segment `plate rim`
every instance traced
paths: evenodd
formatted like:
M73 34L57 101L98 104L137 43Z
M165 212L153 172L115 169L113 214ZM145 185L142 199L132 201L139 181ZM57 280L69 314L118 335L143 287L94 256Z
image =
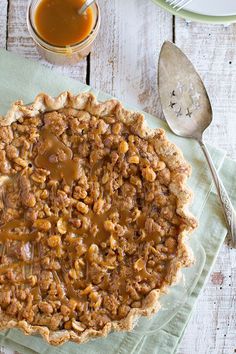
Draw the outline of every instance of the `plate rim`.
M203 23L220 24L230 24L236 22L236 13L235 15L227 16L213 16L200 14L196 13L186 10L182 10L178 11L174 9L168 4L163 1L165 0L152 0L152 2L158 5L169 12L176 16L181 17L187 20L191 21L195 21Z

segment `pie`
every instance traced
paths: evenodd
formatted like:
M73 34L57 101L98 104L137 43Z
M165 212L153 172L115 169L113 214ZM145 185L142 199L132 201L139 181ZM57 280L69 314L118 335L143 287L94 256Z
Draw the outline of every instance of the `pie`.
M160 307L159 298L178 277L181 268L189 266L193 259L191 251L185 243L186 235L196 227L197 222L187 209L192 195L185 183L192 170L180 150L166 139L164 130L158 129L152 131L145 127L143 115L124 109L119 101L111 100L101 103L90 93L82 93L76 96L64 91L56 99L44 94L38 95L33 104L26 106L21 101L15 102L6 116L0 118L0 243L1 247L0 280L0 329L18 327L27 334L40 333L50 344L58 345L70 340L81 343L95 337L107 335L111 331L130 331L139 317L156 313Z

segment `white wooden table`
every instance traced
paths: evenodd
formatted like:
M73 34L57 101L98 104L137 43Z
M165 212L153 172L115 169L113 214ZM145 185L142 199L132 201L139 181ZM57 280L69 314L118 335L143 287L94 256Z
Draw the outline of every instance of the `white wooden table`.
M192 23L188 24L183 20L172 16L153 4L150 0L100 0L102 19L101 29L92 52L88 58L76 66L57 68L60 72L133 104L157 116L161 116L160 103L157 94L156 78L157 74L157 61L160 48L165 39L173 41L185 51L199 70L209 92L214 108L214 121L207 134L207 141L227 151L229 157L236 159L236 24L228 27ZM205 289L202 293L177 354L201 354L208 353L227 354L236 353L236 251L232 250L225 244L222 248L212 274ZM28 33L26 23L26 14L27 0L0 0L0 46L23 56L40 62L47 66L53 67L40 58ZM11 353L8 349L0 347L0 353Z

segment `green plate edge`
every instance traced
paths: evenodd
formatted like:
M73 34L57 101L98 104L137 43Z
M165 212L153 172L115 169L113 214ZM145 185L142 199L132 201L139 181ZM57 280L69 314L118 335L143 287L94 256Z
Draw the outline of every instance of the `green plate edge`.
M176 11L173 7L166 3L165 0L152 0L154 3L160 6L174 15L177 16L181 17L187 20L200 22L204 23L219 24L223 24L228 25L232 23L236 22L236 15L230 16L211 16L203 15L195 13L185 10Z

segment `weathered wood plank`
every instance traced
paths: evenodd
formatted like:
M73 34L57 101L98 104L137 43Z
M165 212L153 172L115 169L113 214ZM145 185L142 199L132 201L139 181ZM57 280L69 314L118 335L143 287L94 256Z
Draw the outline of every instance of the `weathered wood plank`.
M7 26L7 9L8 1L6 0L1 0L0 3L0 46L1 48L5 48L6 46Z
M143 109L151 113L160 114L160 107L157 92L157 65L158 53L163 40L168 39L172 39L172 16L154 5L151 1L141 0L131 0L127 1L113 0L108 1L104 0L100 0L102 20L101 29L91 54L90 75L90 84L95 88L111 94L127 102Z
M236 54L235 50L236 34L236 26L232 25L228 27L197 24L186 24L185 21L176 19L176 44L180 46L191 59L197 68L204 81L211 99L214 111L214 119L212 124L206 133L206 139L214 145L226 150L231 158L236 158L236 137L235 133L236 115Z
M7 46L8 50L12 51L27 58L37 61L50 68L54 68L55 66L48 63L40 57L37 51L33 41L30 36L27 27L26 19L26 15L28 0L11 0L9 5L8 28L8 41ZM79 80L85 83L86 79L87 64L86 59L76 65L70 66L60 67L56 67L58 71L64 74Z
M233 25L226 28L222 26L214 26L194 23L187 24L184 20L176 19L175 34L176 44L181 47L190 58L198 70L204 80L210 96L214 110L214 119L212 124L205 134L206 141L216 146L226 150L230 157L236 158L236 136L235 132L236 122L236 54L235 50L236 32L236 27ZM189 324L178 352L179 354L198 353L221 353L225 354L234 353L236 346L235 336L236 330L234 316L236 312L236 300L235 296L236 290L236 257L235 252L230 250L225 244L222 248L212 274L205 288L198 301L197 307Z
M178 352L180 354L184 354L191 353L195 354L200 353L221 353L225 354L234 353L236 348L235 335L235 324L236 300L235 296L236 292L236 274L235 265L236 257L235 252L224 246L223 246L212 274L204 290L199 299L192 318L188 326Z

